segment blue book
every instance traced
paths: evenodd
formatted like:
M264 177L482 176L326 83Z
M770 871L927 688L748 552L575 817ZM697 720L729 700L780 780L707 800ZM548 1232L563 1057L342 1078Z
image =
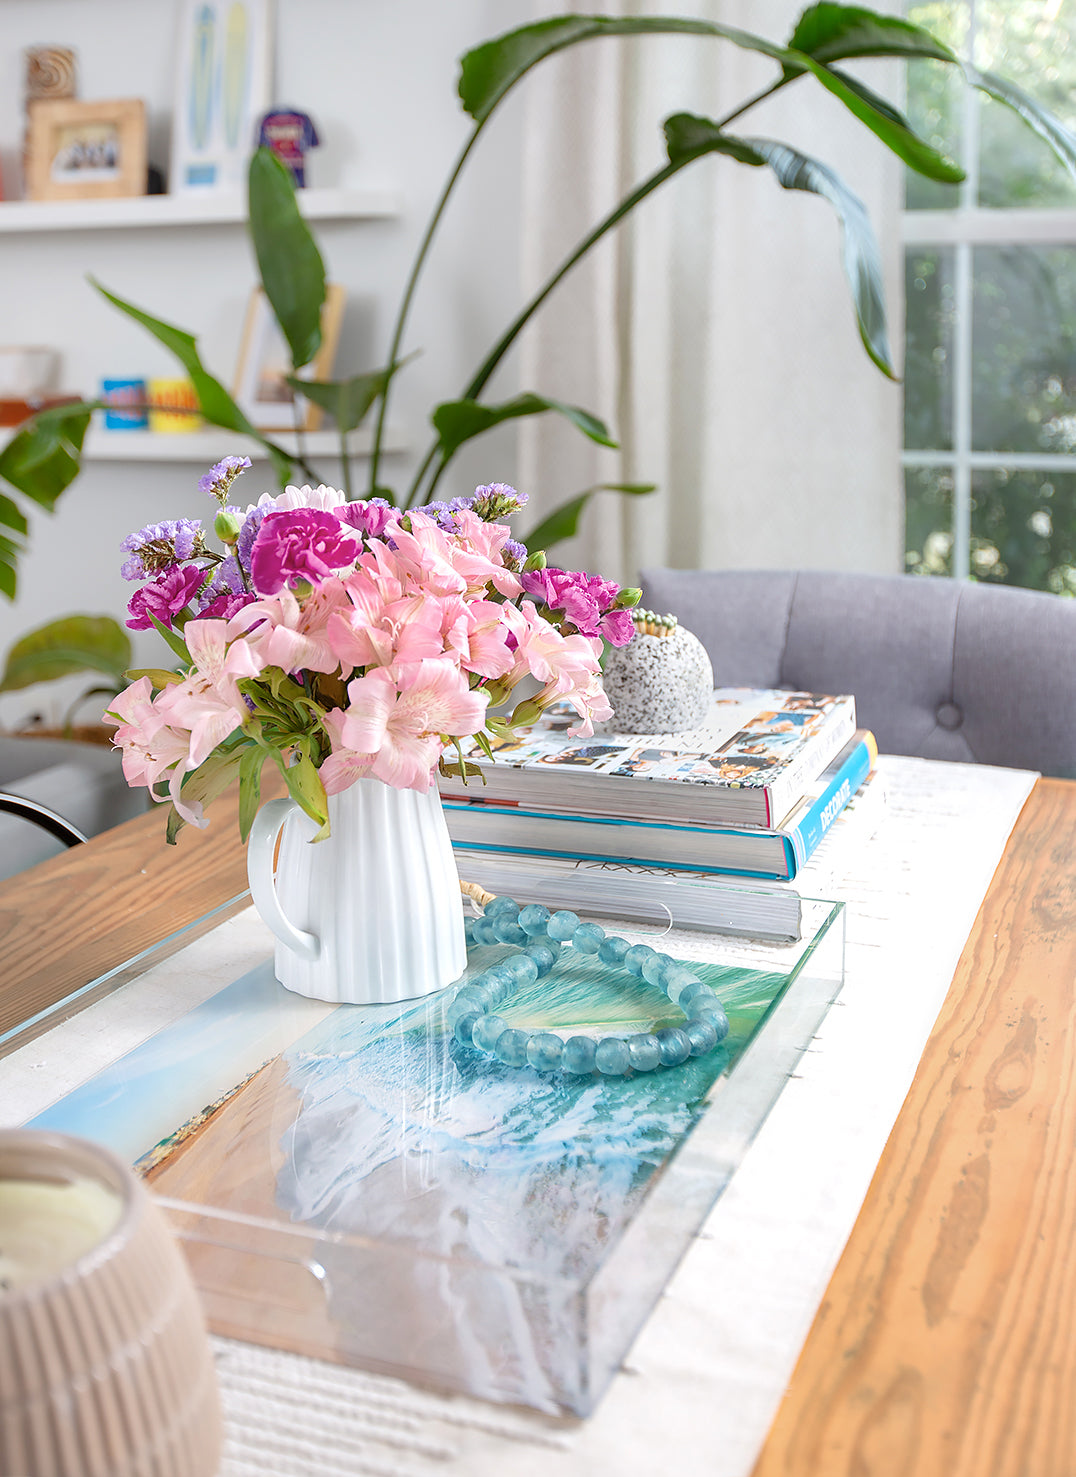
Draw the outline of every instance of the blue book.
M877 745L871 732L859 729L778 827L770 829L627 820L620 817L532 810L520 805L445 797L444 808L452 843L459 848L593 860L613 859L686 870L732 874L771 880L792 880L871 772L877 757Z

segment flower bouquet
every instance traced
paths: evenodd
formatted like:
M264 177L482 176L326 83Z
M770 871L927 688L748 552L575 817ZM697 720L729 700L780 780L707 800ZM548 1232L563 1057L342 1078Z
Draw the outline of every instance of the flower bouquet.
M242 509L230 503L231 488L250 460L228 456L201 479L200 487L220 504L212 525L221 547L213 551L201 520L182 519L150 525L124 541L126 578L146 581L129 602L129 627L158 630L182 663L178 670L139 670L109 709L128 784L147 786L155 800L170 803L169 841L184 822L204 827L203 807L238 778L241 834L246 839L259 807L261 769L268 759L279 767L292 799L317 827L316 840L329 834L328 799L366 777L399 789L429 791L436 769L467 775L461 740L472 737L489 753L490 739L533 721L552 702L567 702L579 716L574 732L585 736L612 713L599 680L603 641L624 646L635 632L630 611L640 594L594 576L545 567L545 555L515 542L505 521L525 503L526 496L500 484L479 487L473 497L403 511L379 499L349 501L331 487L292 487ZM509 708L514 690L526 676L539 688Z

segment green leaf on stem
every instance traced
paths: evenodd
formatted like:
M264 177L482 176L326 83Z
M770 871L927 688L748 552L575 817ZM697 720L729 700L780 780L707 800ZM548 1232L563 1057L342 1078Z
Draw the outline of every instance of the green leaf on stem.
M325 266L313 236L299 209L295 184L290 170L270 148L262 147L253 154L249 168L249 227L264 290L289 347L294 369L312 361L321 344L321 314L326 295Z
M125 630L109 616L72 615L40 626L20 638L10 649L0 685L0 691L10 691L84 671L104 672L120 687L131 660L131 642Z
M770 167L783 188L815 194L829 201L838 213L842 228L843 264L852 292L853 302L861 338L871 359L889 377L896 378L889 347L880 257L871 221L861 201L829 167L779 142L752 138L749 145L756 156ZM675 160L687 153L697 156L710 150L727 155L727 136L711 120L683 114L670 117L664 125L670 159Z
M464 110L481 126L510 89L533 67L552 54L583 41L602 37L650 34L691 34L722 39L782 62L789 56L784 47L729 26L691 18L640 17L558 16L527 25L478 46L462 56L458 91Z
M579 407L554 399L526 392L507 402L490 406L468 399L443 403L436 408L431 418L440 439L440 454L446 462L462 444L501 423L513 419L553 411L565 417L589 438L601 445L614 448L618 445L600 419Z
M289 765L275 748L272 755L278 763L292 799L321 828L314 839L319 840L328 835L328 800L317 768L307 748L301 744L297 746L298 759Z
M981 71L966 62L963 69L969 82L992 98L1013 110L1033 132L1046 142L1069 172L1076 178L1076 135L1046 108L1014 84L988 71Z
M241 840L246 843L260 804L262 768L270 756L268 749L256 745L242 749L239 761L239 824Z
M200 803L204 808L228 788L235 777L239 763L239 756L236 751L224 751L217 749L195 770L185 776L181 784L181 791L184 803L190 806ZM166 838L169 844L175 844L175 838L185 822L173 807L168 819Z
M393 373L388 368L382 370L360 374L341 381L308 381L296 376L285 376L289 385L331 415L338 429L347 432L358 427L378 397L383 393Z
M0 494L0 525L12 530L19 535L25 536L28 532L28 521L16 504L8 497Z
M562 540L573 536L577 533L581 514L594 493L601 491L611 491L634 496L646 495L656 490L656 484L644 483L604 483L590 488L557 507L528 533L520 539L528 549L547 549Z
M150 612L149 617L154 627L163 638L171 649L188 668L192 665L192 660L185 643L177 633L165 625Z
M39 412L20 428L0 454L0 476L28 498L51 512L58 497L78 475L83 440L90 421L91 407L82 401Z
M137 681L144 677L148 677L153 688L160 691L170 685L176 685L185 679L178 673L160 668L127 669L123 674L124 680L130 683Z
M892 57L933 59L953 63L957 61L955 54L927 30L899 17L882 14L863 8L832 3L821 3L810 7L801 15L787 44L790 50L801 52L826 65L836 60L862 57Z
M202 364L195 339L191 334L150 315L107 290L91 276L90 283L113 305L144 327L175 356L187 372L194 386L201 412L212 424L250 436L264 445L269 445L264 436L254 428L226 389Z

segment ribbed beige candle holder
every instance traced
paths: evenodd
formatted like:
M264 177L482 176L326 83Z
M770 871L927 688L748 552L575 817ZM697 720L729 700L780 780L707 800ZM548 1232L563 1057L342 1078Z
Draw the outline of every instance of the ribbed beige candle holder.
M215 1374L202 1310L182 1254L144 1186L116 1156L85 1140L44 1131L0 1130L0 1179L61 1183L86 1176L118 1194L122 1202L118 1223L92 1249L55 1273L0 1293L0 1473L35 1477L215 1477L220 1461L220 1413Z

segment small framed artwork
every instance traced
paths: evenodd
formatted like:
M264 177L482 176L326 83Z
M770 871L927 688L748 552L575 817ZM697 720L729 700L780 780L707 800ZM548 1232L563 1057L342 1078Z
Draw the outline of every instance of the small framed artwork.
M176 194L212 190L241 191L245 185L248 162L256 145L257 123L270 104L272 43L270 0L180 0L171 164L170 192Z
M259 430L316 430L321 423L322 411L303 396L294 394L285 377L292 373L289 350L262 289L257 287L252 294L247 312L233 393L235 399L252 424ZM328 284L321 319L322 343L314 360L298 372L302 379L326 379L331 376L343 314L346 290L337 284Z
M108 198L144 195L146 191L147 177L146 121L144 103L139 98L110 101L78 101L71 99L38 99L29 106L29 144L26 177L28 199L41 200Z

